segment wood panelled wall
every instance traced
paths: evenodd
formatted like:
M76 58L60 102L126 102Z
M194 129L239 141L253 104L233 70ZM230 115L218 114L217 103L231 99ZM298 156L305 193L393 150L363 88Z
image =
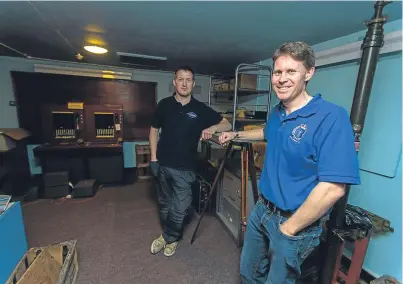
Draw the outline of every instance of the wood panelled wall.
M149 129L157 102L156 83L152 82L145 82L104 79L87 77L24 72L11 72L19 122L20 127L31 131L33 135L32 139L32 143L43 143L42 123L41 114L41 106L48 104L53 104L64 105L70 102L83 102L89 105L103 105L107 104L122 105L124 114L124 141L132 141L148 139Z

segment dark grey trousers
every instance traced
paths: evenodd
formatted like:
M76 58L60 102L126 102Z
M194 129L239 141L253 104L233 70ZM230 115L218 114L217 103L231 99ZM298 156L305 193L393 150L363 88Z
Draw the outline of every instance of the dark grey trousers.
M157 193L160 219L163 230L163 237L168 244L180 240L184 229L185 218L192 201L192 185L196 179L196 174L192 171L179 170L163 166L159 166L156 172L157 180Z

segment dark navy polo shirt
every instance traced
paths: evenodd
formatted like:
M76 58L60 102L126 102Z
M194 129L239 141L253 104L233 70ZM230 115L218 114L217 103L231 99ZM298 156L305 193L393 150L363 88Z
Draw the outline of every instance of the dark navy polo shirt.
M203 130L221 122L223 118L220 114L205 104L192 97L191 96L190 102L184 105L177 101L174 95L159 101L153 120L151 124L153 128L161 129L161 131L157 147L157 159L160 165L181 170L194 170L196 165L198 144Z
M360 184L358 158L355 148L353 131L347 111L341 107L326 101L318 94L306 106L288 115L280 102L271 112L264 130L264 134L267 145L264 164L260 181L260 190L263 196L281 209L293 211L299 208L316 185L320 182L329 182L351 184Z

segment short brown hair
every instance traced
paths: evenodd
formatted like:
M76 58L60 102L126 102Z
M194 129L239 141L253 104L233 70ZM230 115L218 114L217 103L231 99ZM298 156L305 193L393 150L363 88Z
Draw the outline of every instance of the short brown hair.
M192 73L192 77L194 81L195 80L195 76L194 72L192 68L188 66L182 66L178 68L175 71L175 78L176 76L178 71L185 71L190 72Z
M306 69L310 69L315 66L315 55L312 48L307 44L303 42L287 42L283 44L275 51L273 57L272 55L273 64L275 63L276 59L282 55L290 55L294 60L301 61Z

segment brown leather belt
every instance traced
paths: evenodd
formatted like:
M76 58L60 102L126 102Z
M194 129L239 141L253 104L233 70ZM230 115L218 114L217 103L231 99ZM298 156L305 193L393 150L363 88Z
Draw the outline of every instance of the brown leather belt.
M290 211L286 211L279 208L271 202L269 201L261 195L260 196L267 208L274 213L278 213L279 212L282 217L288 218L292 216L293 214L294 213ZM321 218L317 220L307 227L315 226L319 225L322 226L322 222L324 219L325 218Z
M265 198L261 195L260 197L263 201L267 208L274 213L278 213L279 212L283 217L287 218L291 217L293 213L290 211L286 211L279 208L271 202Z

